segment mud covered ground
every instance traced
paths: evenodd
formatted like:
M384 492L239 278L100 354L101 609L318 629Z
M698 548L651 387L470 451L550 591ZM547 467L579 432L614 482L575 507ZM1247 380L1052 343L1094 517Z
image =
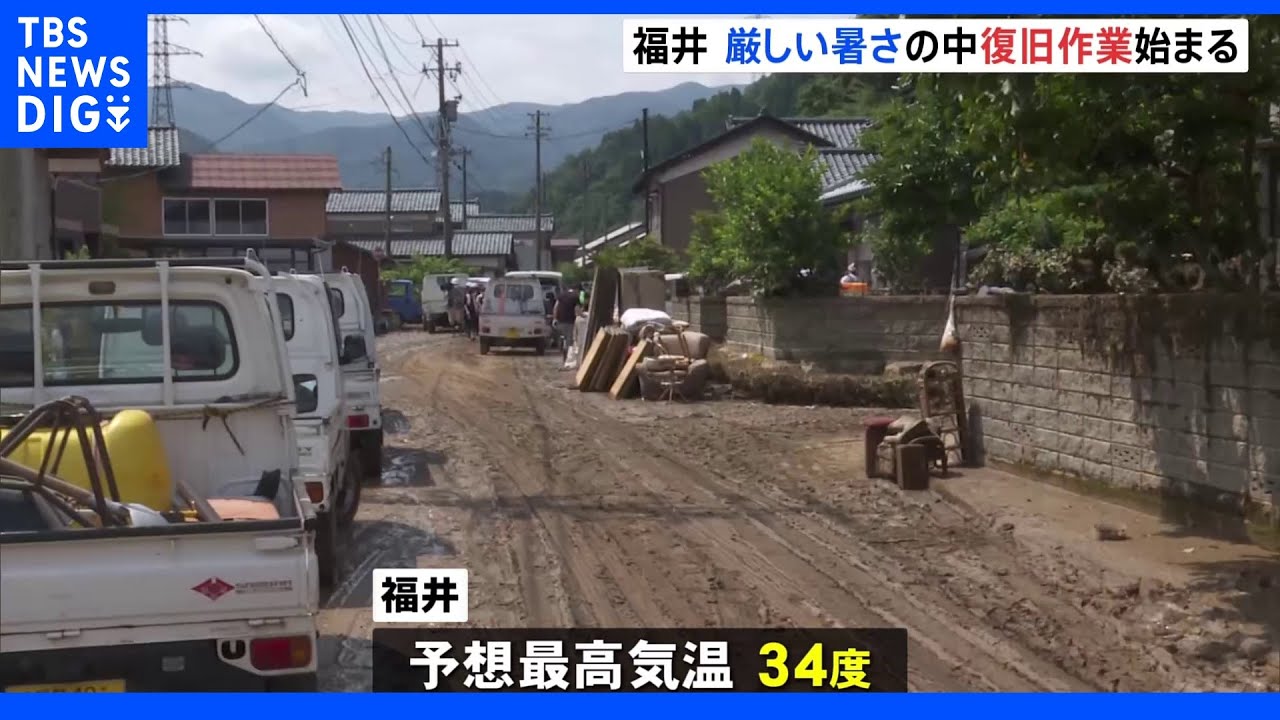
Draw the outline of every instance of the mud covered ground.
M471 621L476 626L740 626L891 626L909 629L912 691L1280 690L1280 560L1253 547L1167 537L1160 527L1129 543L1101 543L1092 534L1092 518L1120 510L990 470L968 470L925 493L902 493L889 483L864 479L858 435L866 410L772 406L725 400L690 404L623 402L567 389L571 374L557 370L557 358L498 352L484 357L466 339L408 329L379 341L387 428L387 460L382 485L367 489L346 560L349 578L328 597L322 616L322 688L356 691L370 687L371 569L383 567L467 567L471 573ZM1171 564L1168 543L1200 549L1195 567Z

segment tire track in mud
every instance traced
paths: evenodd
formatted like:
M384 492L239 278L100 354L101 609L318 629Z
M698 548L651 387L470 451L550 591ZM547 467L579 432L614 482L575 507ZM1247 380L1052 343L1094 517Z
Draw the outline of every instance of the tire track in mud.
M561 405L562 411L586 416L578 419L617 446L628 444L634 449L633 462L645 466L645 471L629 468L644 480L653 497L669 496L673 491L666 479L690 481L712 501L722 503L738 511L740 519L679 527L678 531L704 546L704 551L713 556L714 565L751 578L750 584L770 605L794 608L814 621L794 623L800 625L908 627L911 631L913 688L923 689L939 682L940 689L1064 689L1070 686L1027 675L1019 670L1016 658L993 658L986 654L990 646L980 638L958 634L929 612L907 614L902 606L903 594L881 591L885 579L803 528L779 527L777 518L785 518L793 509L767 505L744 494L714 478L705 471L675 459L649 441L639 441L632 429L597 415L587 416L578 405ZM782 624L773 619L759 624ZM614 472L626 472L615 463ZM635 449L638 444L649 452Z
M1123 644L1109 618L1091 617L1024 567L1013 550L995 543L989 533L975 527L963 510L941 501L942 506L963 522L945 527L934 512L924 516L927 523L910 542L873 546L827 515L810 511L808 515L843 543L852 545L861 564L885 579L885 585L924 612L944 614L1014 667L1036 666L1036 675L1074 679L1077 689L1167 689L1168 681L1152 671L1159 664L1141 647ZM743 474L758 481L773 502L798 509L820 505L816 497L801 489L797 495L759 477L746 467ZM917 576L909 585L923 590L911 591L889 578L906 570ZM920 534L942 537L947 541L928 555ZM996 629L989 620L994 610L1006 610L1012 621L999 622ZM935 557L936 568L919 560L924 557Z
M426 397L415 400L423 410L445 421L439 424L455 463L459 465L484 468L485 484L462 495L467 512L462 531L469 549L464 564L477 576L500 591L511 586L519 600L512 626L569 626L573 625L564 590L556 581L561 575L555 553L537 552L549 545L531 520L513 516L503 508L503 473L489 462L484 451L470 452L479 437L501 425L470 427L459 419L447 390L462 379L456 377L459 367L447 362L434 362L454 344L447 339L423 347L420 343L411 349L416 351L404 364L405 377L420 388L427 386ZM483 584L479 593L473 592L473 597L484 597Z

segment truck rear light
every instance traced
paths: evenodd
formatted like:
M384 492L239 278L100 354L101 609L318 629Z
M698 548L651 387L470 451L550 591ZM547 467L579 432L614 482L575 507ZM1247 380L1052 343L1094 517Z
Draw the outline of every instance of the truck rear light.
M250 643L250 660L254 668L261 671L270 671L305 667L310 664L312 657L312 642L310 636L293 636L253 639Z
M480 331L484 334L490 334L491 330L489 326L483 326Z
M309 500L315 504L321 503L324 499L324 488L322 482L306 482L305 484Z
M533 332L534 335L542 335L543 333L543 328L541 327L536 327Z
M370 427L369 415L363 414L359 415L352 415L348 416L347 421L348 427L352 429L362 429Z

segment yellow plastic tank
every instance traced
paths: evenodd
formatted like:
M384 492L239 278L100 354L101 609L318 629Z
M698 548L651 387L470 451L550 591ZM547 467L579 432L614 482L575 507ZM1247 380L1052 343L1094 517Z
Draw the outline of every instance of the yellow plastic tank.
M158 511L168 511L172 505L172 479L162 437L154 419L145 411L132 409L119 411L101 427L122 502L137 503ZM67 443L57 475L63 479L87 490L92 490L78 435L73 431ZM13 461L39 470L51 438L51 431L43 430L31 434L10 456ZM62 441L63 431L55 439L54 454ZM0 439L7 433L8 429L0 429ZM104 479L103 492L110 495Z

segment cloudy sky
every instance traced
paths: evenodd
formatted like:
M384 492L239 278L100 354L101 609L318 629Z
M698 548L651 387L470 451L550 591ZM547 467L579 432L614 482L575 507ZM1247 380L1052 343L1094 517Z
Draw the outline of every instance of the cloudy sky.
M345 15L380 83L398 81L419 111L435 107L434 79L425 83L421 63L431 61L434 53L421 48L423 37L432 43L438 37L459 41L460 47L446 51L448 61L463 65L453 93L461 93L464 113L507 102L524 101L559 104L635 90L657 90L692 81L715 85L751 82L752 75L628 74L621 71L618 48L624 16L577 16ZM186 24L170 23L169 40L203 55L172 57L170 70L175 78L229 93L249 102L269 102L297 78L295 72L253 15L189 16ZM285 53L306 73L308 95L295 88L282 97L279 104L296 109L387 111L366 78L339 15L265 15L260 18ZM393 71L388 70L377 40L382 42Z

